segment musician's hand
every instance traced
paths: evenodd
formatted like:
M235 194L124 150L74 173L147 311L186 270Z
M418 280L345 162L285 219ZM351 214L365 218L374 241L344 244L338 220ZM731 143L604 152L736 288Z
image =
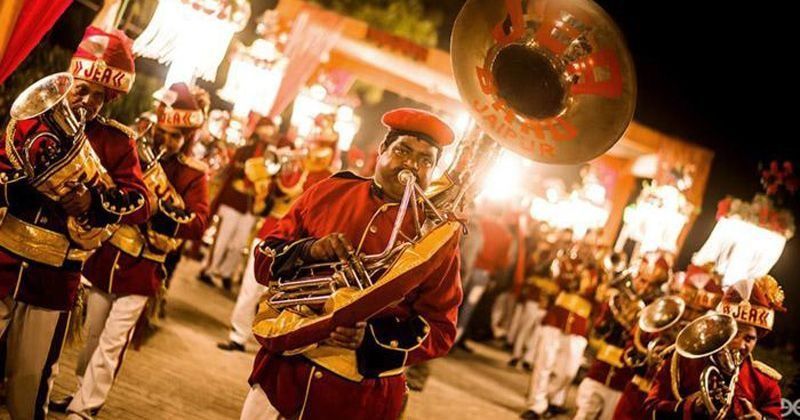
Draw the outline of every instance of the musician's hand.
M743 407L745 411L745 415L741 418L749 419L762 420L764 416L756 410L750 401L744 398L740 397L741 402Z
M68 215L75 217L81 216L87 212L91 206L92 202L92 196L88 188L82 183L73 181L66 184L68 186L72 189L61 199L60 204Z
M316 262L322 262L342 260L346 260L353 249L348 240L342 234L334 233L326 236L314 242L310 247L308 253L312 260Z
M355 350L360 346L364 338L366 325L366 322L358 322L353 328L341 327L337 327L335 331L332 332L329 338L324 341L324 343L332 346Z

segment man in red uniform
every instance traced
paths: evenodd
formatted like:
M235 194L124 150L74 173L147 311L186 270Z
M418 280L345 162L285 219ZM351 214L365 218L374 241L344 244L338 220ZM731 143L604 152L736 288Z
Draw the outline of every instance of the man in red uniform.
M405 391L404 367L444 355L451 347L455 337L457 312L461 297L457 248L445 257L441 267L421 281L420 285L402 300L369 319L369 333L365 334L366 322L348 328L340 327L314 349L318 354L348 349L358 365L352 367L361 379L347 379L311 361L307 353L292 355L269 353L263 347L257 356L250 379L251 389L242 411L242 419L308 418L387 419L398 418L402 408ZM413 109L398 109L385 114L382 121L390 130L380 146L380 153L374 178L363 178L343 172L318 183L305 192L261 245L255 263L257 279L264 284L292 273L299 264L339 260L351 252L373 254L382 252L388 242L404 187L397 175L403 170L413 171L421 188L426 188L442 147L453 140L452 130L437 117L427 112ZM415 228L409 216L402 226L400 238L414 237ZM384 342L386 335L396 337Z
M782 419L781 408L780 374L769 366L753 359L752 352L758 340L771 330L774 320L775 310L784 311L783 304L784 294L773 277L765 276L753 282L749 299L743 297L748 287L731 286L716 311L731 316L736 320L738 331L735 337L728 345L728 349L739 353L743 360L740 366L732 403L728 416L735 418L766 419ZM709 358L687 359L675 352L669 362L663 364L657 374L652 387L645 402L646 418L678 418L689 419L708 415L700 394L700 374L709 364Z
M87 324L89 332L78 360L76 375L82 379L78 390L56 409L66 409L69 418L79 419L93 416L103 405L121 366L124 354L137 321L149 297L156 295L161 287L165 273L162 266L166 255L180 244L175 239L199 239L205 229L209 214L207 177L204 164L182 153L184 143L190 141L195 130L203 124L204 116L186 84L176 83L169 90L175 99L171 104L161 103L156 111L158 122L154 129L153 154L164 151L160 161L146 162L147 158L143 158L145 180L151 194L158 198L158 206L148 224L122 226L86 263L83 274L92 284L87 301ZM158 185L151 181L158 170L155 164L160 164L169 184L179 198L172 197L164 190L167 185ZM141 147L152 147L146 144L139 146L143 156L149 152Z
M577 373L582 360L584 351L588 343L589 317L591 313L597 273L588 267L589 262L580 260L578 253L578 246L574 245L570 250L565 249L554 274L561 290L554 303L549 307L540 327L540 334L526 403L529 409L521 414L521 418L536 419L548 414L562 414L567 411L564 407L567 389Z
M500 275L509 265L511 258L511 246L514 239L506 225L497 220L502 213L501 209L497 204L486 201L479 208L479 221L483 238L482 247L477 256L470 278L464 282L464 290L465 298L459 310L457 333L457 348L466 348L464 334L474 310L478 304L493 276Z
M245 175L245 164L249 159L263 156L270 147L279 148L278 128L271 118L265 117L259 120L255 128L253 143L241 147L237 149L226 171L219 193L212 206L220 220L217 233L208 264L201 274L199 279L212 285L214 278L218 278L225 289L230 289L234 273L241 260L252 230L259 216L253 213L256 194L254 186Z
M0 225L0 297L7 306L14 302L6 332L8 339L8 405L12 418L45 418L50 390L70 316L78 291L83 263L97 245L89 245L77 236L81 230L68 221L79 218L94 229L120 223L136 224L145 222L151 212L131 132L120 124L97 116L104 104L130 89L134 76L134 64L130 40L120 30L108 34L92 26L87 29L83 39L72 59L70 70L76 80L67 97L70 108L86 118L85 134L91 147L113 182L113 187L100 188L95 184L73 182L71 191L58 202L45 196L22 179L19 158L27 138L48 129L36 120L11 121L0 149L0 170L3 174L0 181L0 206L6 214Z
M288 211L290 207L302 193L318 182L331 176L337 144L337 139L330 140L317 136L308 140L305 146L309 157L302 162L300 167L282 169L272 182L267 205L269 211L254 241L246 264L241 286L234 309L231 315L231 329L228 341L217 344L218 348L228 351L244 351L246 343L253 338L252 327L258 301L266 291L266 287L256 281L254 266L257 245L276 227L278 222Z

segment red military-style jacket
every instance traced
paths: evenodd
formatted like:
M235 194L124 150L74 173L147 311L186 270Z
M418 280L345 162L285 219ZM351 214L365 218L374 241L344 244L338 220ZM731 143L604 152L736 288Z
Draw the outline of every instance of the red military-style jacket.
M213 212L217 211L220 205L225 205L232 208L240 213L245 214L252 212L253 202L254 197L246 192L240 190L240 186L250 185L244 173L245 163L250 158L263 156L264 152L267 148L267 145L261 142L256 143L243 146L236 150L224 175L224 181L220 187L220 191L212 205Z
M165 274L161 262L140 255L134 256L124 251L107 241L86 263L83 272L84 276L96 287L108 293L123 295L134 295L155 296L159 290ZM183 198L186 212L194 215L189 222L179 224L171 237L192 240L200 239L207 226L209 215L207 167L203 163L183 155L175 155L161 161L162 167L175 191ZM147 237L146 232L148 225L144 224L136 227L142 234L143 239ZM159 208L156 213L164 211ZM161 253L154 251L157 255Z
M674 352L672 359L663 363L656 376L652 387L645 401L645 417L650 418L676 418L689 419L698 417L693 411L700 387L700 374L708 364L707 359L686 359ZM749 401L758 412L770 419L781 419L781 392L778 382L780 375L775 370L764 364L749 357L741 364L735 389L732 407L727 417L734 418L742 418L747 412L741 400L743 398Z
M142 175L133 137L125 127L113 121L99 117L87 123L85 130L89 143L115 184L115 188L101 195L93 191L93 202L88 214L90 223L95 226L102 226L108 223L136 224L145 222L150 216L150 203L147 199L147 191L142 179ZM68 259L63 265L58 267L35 262L0 246L0 297L11 294L16 300L40 307L59 311L70 310L74 303L80 281L82 263ZM11 183L0 183L2 195L0 206L17 219L58 234L68 236L67 215L59 204L47 198L32 187L24 180ZM25 140L36 133L45 131L45 127L36 120L17 121L14 133L14 146L19 152ZM7 139L3 137L0 146L0 173L11 174L17 172L11 164L6 148ZM113 211L123 207L125 211Z
M487 215L480 218L480 222L483 239L483 245L475 261L475 268L481 269L487 271L491 276L496 275L508 267L510 260L509 249L512 245L513 237L507 228L501 223L495 220L490 216Z
M302 254L298 251L309 238L320 238L332 233L342 233L359 252L378 255L386 246L396 217L398 205L388 200L373 181L348 173L340 173L318 183L305 192L261 245L276 251L274 259L263 252L256 253L255 269L257 281L266 284L294 266ZM302 414L302 418L384 419L399 418L405 392L405 377L401 374L384 377L367 376L359 382L346 379L313 363L302 355L269 354L263 347L256 358L249 383L261 385L272 405L288 418ZM369 332L357 354L359 365L376 366L384 372L411 365L447 354L455 339L457 311L462 297L457 247L441 269L422 281L420 285L402 300L390 306L369 320L370 328L395 328L395 332L401 335L406 331L413 336L413 345L395 350L384 349L385 354L373 360L360 351L374 343ZM406 217L400 238L413 237L414 227L412 217Z
M594 332L603 337L599 342L595 359L587 372L588 377L616 391L622 391L634 375L633 369L626 365L622 356L630 335L620 323L615 320L607 302L603 302L594 321Z
M556 281L562 289L542 320L542 325L548 325L559 329L566 334L587 337L590 325L589 320L594 300L594 292L596 284L596 271L581 269L579 265L577 269L564 270L557 276ZM585 281L584 276L591 276L592 287L584 287L580 285Z

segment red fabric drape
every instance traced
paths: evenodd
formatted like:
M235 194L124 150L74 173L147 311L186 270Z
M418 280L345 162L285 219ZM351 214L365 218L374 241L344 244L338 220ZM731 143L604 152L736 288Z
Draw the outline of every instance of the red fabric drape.
M298 15L293 24L285 53L289 61L275 101L268 116L274 117L280 115L294 99L316 69L322 58L327 54L340 38L344 21L341 16L314 8L309 8Z
M16 22L13 32L6 47L5 53L0 60L0 83L4 82L7 78L27 56L30 52L41 40L71 3L72 0L25 0Z

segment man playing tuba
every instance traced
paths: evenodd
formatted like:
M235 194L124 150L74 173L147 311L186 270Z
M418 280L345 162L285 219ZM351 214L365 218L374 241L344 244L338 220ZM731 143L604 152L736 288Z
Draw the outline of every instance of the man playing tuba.
M663 363L657 374L645 403L646 417L682 418L687 419L709 415L714 418L718 413L710 413L703 394L712 398L720 392L726 394L732 390L732 395L727 404L718 407L721 416L754 419L781 419L781 393L778 382L781 376L778 372L763 363L753 359L752 352L758 340L772 329L775 311L784 311L783 304L784 295L775 279L769 275L755 281L748 299L744 299L739 291L748 288L732 286L727 292L716 310L730 320L730 338L726 345L716 349L705 346L702 341L721 333L722 328L710 323L704 334L686 334L692 324L682 331L676 343L677 350L669 361ZM733 366L733 373L726 384L707 393L703 390L704 372L712 363L719 364L717 354L729 353L734 360L739 362ZM687 349L706 347L701 354L711 354L707 357L698 357ZM693 324L708 320L707 316L697 319ZM716 319L721 319L719 315L710 315Z
M452 345L456 331L456 315L462 295L459 278L459 261L457 247L453 246L435 262L437 267L410 294L372 317L349 328L338 327L326 340L288 354L270 353L263 347L257 356L250 379L251 388L242 411L242 419L295 418L397 419L402 409L405 391L404 367L445 355ZM405 186L398 175L403 171L411 171L422 189L428 187L431 174L444 146L452 142L454 133L443 121L428 112L412 109L398 109L384 115L383 121L390 131L379 147L380 153L374 178L364 178L345 172L319 182L304 193L258 248L255 264L256 276L259 282L266 284L292 274L301 264L337 261L354 255L380 253L389 241ZM415 236L413 218L406 217L400 229L399 239L405 241ZM334 373L335 365L349 364ZM311 351L317 356L312 363ZM422 261L423 266L434 262Z
M55 407L54 411L68 412L70 418L84 418L93 416L103 405L121 366L125 349L128 345L137 321L149 298L156 295L161 288L165 273L163 266L167 254L175 250L183 239L200 239L206 227L209 213L206 165L182 152L189 149L196 129L203 125L204 115L186 83L176 83L164 94L156 110L157 122L154 128L153 143L141 145L143 169L146 184L151 194L156 197L158 203L148 224L124 225L85 263L83 274L92 284L87 301L87 322L89 334L78 359L76 375L82 378L78 390ZM158 159L149 161L142 147L152 147Z
M4 216L0 219L0 306L8 308L6 320L0 320L0 332L5 329L8 339L8 406L12 418L45 418L50 389L73 306L78 292L83 264L98 244L83 243L81 233L119 224L137 224L145 222L151 213L132 133L119 123L97 116L104 104L129 91L134 80L134 64L130 40L120 31L106 32L90 25L72 59L70 70L75 80L66 96L68 106L74 114L83 115L85 140L91 146L83 162L105 171L100 179L87 179L84 165L71 161L61 166L73 169L79 174L61 184L67 192L57 200L34 188L23 173L24 166L52 162L51 157L58 155L58 144L74 140L45 135L49 128L38 118L10 122L0 148L0 207ZM51 139L46 142L34 142L45 137Z

